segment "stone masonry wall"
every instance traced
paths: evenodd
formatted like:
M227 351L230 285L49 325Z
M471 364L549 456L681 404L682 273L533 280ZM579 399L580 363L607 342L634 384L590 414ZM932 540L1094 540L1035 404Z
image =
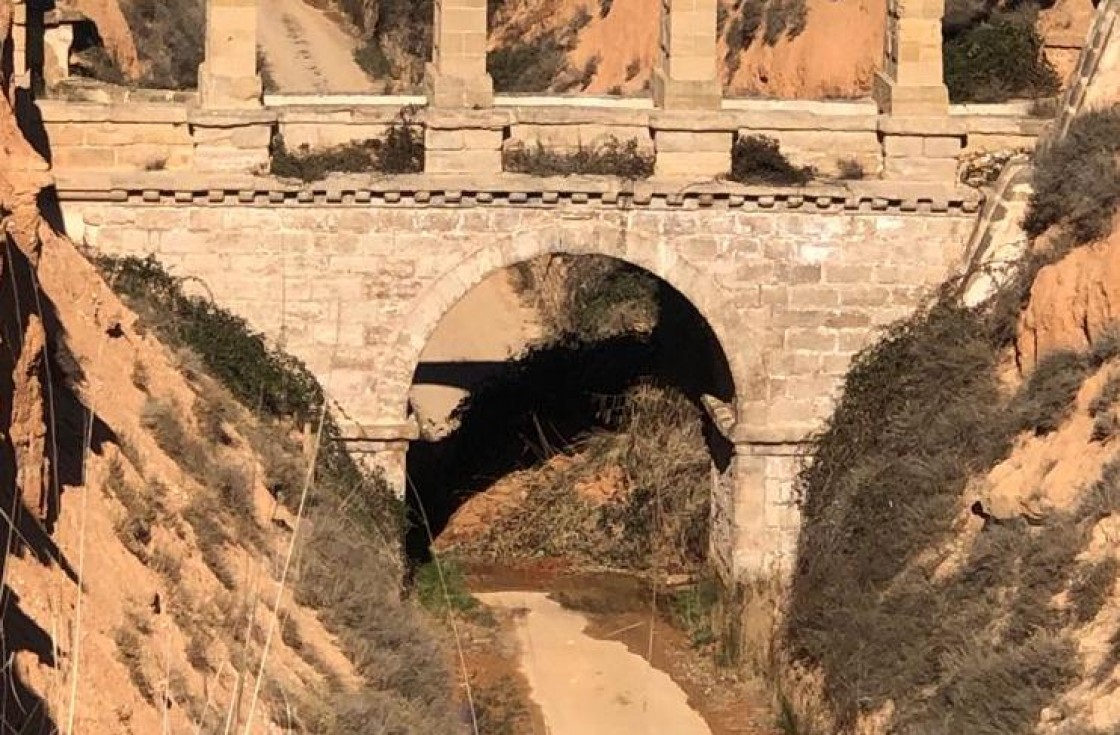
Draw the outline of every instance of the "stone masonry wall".
M288 197L282 195L135 193L120 201L74 201L63 192L63 211L72 236L97 250L112 254L155 255L173 272L201 279L219 302L237 312L306 361L378 451L381 464L393 473L403 472L403 451L409 436L407 395L421 351L443 314L471 288L495 270L544 253L599 254L622 258L663 278L694 303L718 336L731 366L737 395L732 472L714 482L713 545L717 562L732 573L783 564L795 550L798 521L791 485L801 444L831 411L837 387L852 357L879 328L909 313L956 264L975 218L973 205L943 209L871 199L862 204L821 196L651 197L641 206L610 195L565 194L509 195L500 204L492 195L455 192L379 196L376 205L351 195Z

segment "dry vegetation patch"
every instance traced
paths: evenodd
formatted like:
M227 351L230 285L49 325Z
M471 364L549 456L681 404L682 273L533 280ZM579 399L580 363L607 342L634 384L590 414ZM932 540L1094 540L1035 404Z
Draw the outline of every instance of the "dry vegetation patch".
M696 571L706 560L710 486L710 459L701 429L700 411L682 395L668 388L642 384L604 406L607 429L596 431L574 448L571 455L559 455L536 468L516 473L502 481L516 485L522 498L468 533L457 534L447 550L472 558L501 559L547 557L565 558L579 564L639 570Z
M593 145L580 147L573 151L559 151L547 148L539 143L534 147L519 145L510 147L503 151L503 169L508 172L526 173L538 176L595 175L615 176L632 180L649 178L654 173L654 157L652 153L640 150L638 140L630 139L624 143L612 136Z
M270 173L277 176L297 179L307 182L323 180L332 173L377 173L398 174L423 172L424 163L424 129L412 121L410 112L405 112L388 130L382 138L357 141L320 150L313 150L305 145L294 151L288 149L282 137L278 135L272 141L270 159Z

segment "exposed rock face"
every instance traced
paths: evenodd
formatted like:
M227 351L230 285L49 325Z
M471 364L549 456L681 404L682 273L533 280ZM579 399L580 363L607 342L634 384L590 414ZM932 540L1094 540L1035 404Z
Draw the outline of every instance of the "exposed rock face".
M1026 371L1033 367L1040 356L1057 349L1083 349L1091 345L1120 318L1120 226L1104 241L1076 249L1060 261L1042 269L1032 287L1029 304L1020 319L1018 342L1021 368Z
M105 48L115 61L120 70L129 78L137 78L142 71L135 40L122 10L121 3L131 0L69 0L69 5L82 13L92 21L96 26Z
M0 419L0 440L11 444L6 448L14 463L14 481L25 503L45 521L47 510L46 423L43 379L46 359L46 337L39 305L19 290L13 290L10 296L18 308L8 311L6 303L0 315L5 337L12 340L6 351L15 365L0 357L0 368L11 374L12 396L5 423ZM47 180L47 166L21 135L10 101L6 95L0 95L0 219L8 245L0 256L0 275L9 283L15 283L21 274L12 272L17 260L33 272L38 265L41 245L38 231L42 224L37 203L38 193ZM7 37L12 17L12 5L6 0L0 7L0 37ZM9 81L5 79L2 85L6 91Z

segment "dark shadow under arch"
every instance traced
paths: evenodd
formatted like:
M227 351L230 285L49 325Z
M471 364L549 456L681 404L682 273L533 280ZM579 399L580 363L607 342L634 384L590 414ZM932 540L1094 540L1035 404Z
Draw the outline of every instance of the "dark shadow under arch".
M439 442L412 442L408 455L409 488L407 501L414 521L406 542L409 557L416 562L428 559L428 537L421 520L425 517L437 537L458 506L505 475L540 463L546 448L567 448L593 430L612 427L602 411L604 401L643 381L675 387L697 406L705 394L729 403L734 400L734 383L728 360L711 327L686 298L666 282L655 277L660 319L650 335L626 334L593 343L569 338L505 363L421 363L414 374L414 383L428 382L474 389L456 411L460 428ZM709 420L705 420L705 435L715 467L724 472L729 465L733 448Z

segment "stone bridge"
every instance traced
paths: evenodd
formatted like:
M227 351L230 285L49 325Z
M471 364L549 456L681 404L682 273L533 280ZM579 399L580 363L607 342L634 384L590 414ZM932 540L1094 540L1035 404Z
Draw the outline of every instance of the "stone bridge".
M799 525L792 480L806 441L832 409L835 392L853 354L881 327L908 313L962 261L982 203L980 195L956 185L961 160L970 152L1031 146L1045 123L1026 114L1026 106L950 107L941 76L940 31L942 0L891 2L884 65L872 101L790 102L722 99L716 72L716 0L663 0L662 53L648 100L495 98L486 70L486 0L437 0L435 44L427 94L419 98L297 99L262 96L256 66L254 0L208 0L207 53L197 95L92 87L69 99L41 98L23 121L53 162L64 222L72 238L106 254L156 255L173 272L202 279L217 299L308 363L347 413L354 451L369 452L398 489L403 488L405 451L419 435L407 399L422 350L444 314L487 274L546 253L595 254L618 258L658 276L685 297L712 328L734 383L708 403L713 422L732 447L733 457L713 470L712 551L718 566L728 575L761 574L788 564ZM316 147L383 134L405 104L418 104L425 137L425 171L412 176L336 175L316 185L265 176L272 135ZM517 143L569 150L610 135L636 141L656 158L655 177L643 182L601 177L542 178L502 172L502 150ZM794 161L815 165L824 178L802 188L744 186L726 181L735 137L756 132L774 136ZM841 156L857 159L868 173L866 181L829 179ZM26 81L35 71L19 52L26 39L17 33L16 68Z

